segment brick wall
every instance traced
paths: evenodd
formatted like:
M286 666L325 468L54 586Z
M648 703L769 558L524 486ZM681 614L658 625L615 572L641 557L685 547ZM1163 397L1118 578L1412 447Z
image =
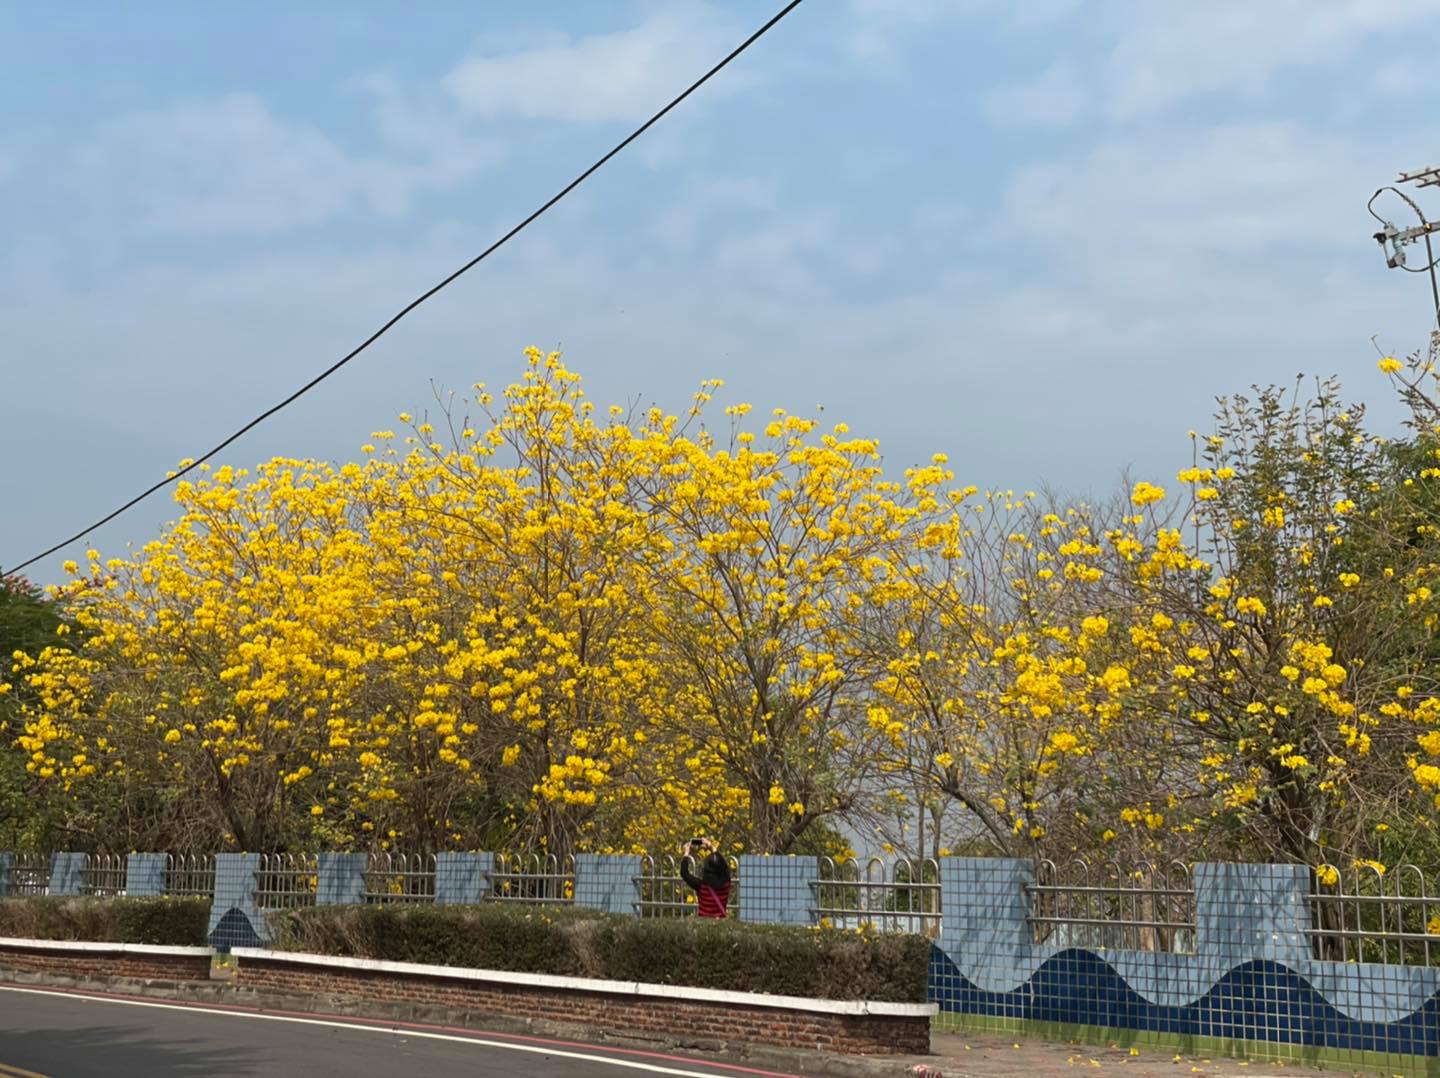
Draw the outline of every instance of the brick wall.
M364 1001L446 1008L477 1013L574 1025L621 1036L644 1032L718 1042L739 1041L800 1049L815 1049L854 1054L923 1054L929 1051L929 1018L922 1016L833 1015L699 1001L639 997L338 968L314 967L243 957L235 980L238 987L310 998L320 1007L326 1002Z
M9 972L99 980L118 978L180 982L209 980L211 960L208 955L170 955L93 951L58 951L30 950L7 945L0 949L0 977Z
M243 957L229 990L309 999L316 1009L346 1013L358 1003L431 1008L572 1026L623 1037L646 1033L701 1042L739 1042L852 1054L924 1054L929 1052L929 1018L924 1016L839 1015L715 1002L645 997L419 975L315 966ZM209 955L173 955L110 951L58 951L7 945L0 947L0 981L12 975L47 982L64 981L169 983L189 994L202 982L212 991Z

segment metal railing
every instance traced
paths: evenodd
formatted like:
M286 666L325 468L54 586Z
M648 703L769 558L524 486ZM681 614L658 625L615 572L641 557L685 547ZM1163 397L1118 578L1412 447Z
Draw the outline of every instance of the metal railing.
M483 897L488 900L543 904L573 903L575 876L574 857L567 855L563 860L552 854L496 854L489 876L489 885Z
M671 855L658 857L647 855L641 858L640 874L633 878L637 893L637 900L634 905L635 912L642 917L670 917L695 915L698 908L695 894L684 881L680 874L682 859ZM731 873L731 884L726 914L733 918L738 912L740 884L738 860L733 856L727 858ZM685 857L693 874L698 872L698 868L693 858Z
M364 901L369 904L416 903L434 902L436 893L436 857L431 855L378 852L370 854L364 876Z
M213 897L215 884L215 858L213 854L167 854L164 886L166 895L181 897Z
M888 932L910 932L935 938L939 935L942 913L939 863L933 859L916 860L901 858L888 861L875 856L862 863L853 858L838 860L821 857L817 879L812 882L815 903L812 912L821 924L841 928L862 928Z
M43 896L48 893L53 858L48 854L21 853L14 856L5 872L3 894L10 897L30 897Z
M1034 942L1060 946L1179 953L1195 953L1195 892L1189 867L1179 861L1160 866L1145 862L1124 866L1110 860L1097 865L1078 859L1059 866L1047 859L1036 863L1035 882L1026 886L1031 902L1030 920Z
M261 854L259 867L255 874L254 898L258 908L270 910L315 906L318 881L318 858L316 854L296 853Z
M1385 870L1361 863L1348 870L1324 863L1312 872L1310 934L1313 955L1318 959L1400 965L1431 965L1440 963L1440 891L1417 865L1404 864Z
M111 854L92 854L85 857L81 875L82 892L87 896L100 897L116 897L125 895L128 871L128 859L125 855Z

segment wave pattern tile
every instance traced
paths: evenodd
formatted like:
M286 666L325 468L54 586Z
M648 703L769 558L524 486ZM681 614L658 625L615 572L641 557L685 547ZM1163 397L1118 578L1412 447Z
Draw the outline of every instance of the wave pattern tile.
M1047 958L1024 983L1006 992L977 987L938 946L931 956L930 995L942 1011L970 1015L1071 1024L1154 1033L1270 1042L1329 1049L1427 1056L1440 1055L1440 991L1411 1013L1393 1021L1369 1021L1348 1016L1330 1003L1307 979L1274 960L1251 960L1231 969L1198 998L1182 1004L1159 1004L1145 999L1102 957L1088 950L1066 949Z

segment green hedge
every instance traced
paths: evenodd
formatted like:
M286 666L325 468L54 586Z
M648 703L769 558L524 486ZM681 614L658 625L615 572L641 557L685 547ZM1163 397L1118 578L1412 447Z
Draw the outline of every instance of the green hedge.
M206 946L210 901L204 898L86 898L30 897L0 899L0 936L52 940L78 940L187 946Z
M513 971L567 975L834 999L916 1002L925 1000L930 941L914 935L872 934L677 918L647 919L607 915L574 909L497 904L477 906L387 905L305 908L274 913L270 920L275 948L300 952Z

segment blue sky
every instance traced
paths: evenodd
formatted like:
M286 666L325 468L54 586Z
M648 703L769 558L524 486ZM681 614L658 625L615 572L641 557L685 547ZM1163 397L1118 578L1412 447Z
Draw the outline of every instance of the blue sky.
M1187 457L1186 428L1204 426L1213 396L1305 372L1339 375L1390 424L1370 336L1395 353L1423 345L1429 311L1421 279L1384 270L1364 200L1399 170L1440 162L1440 87L1431 72L1440 0L1166 3L964 0L809 0L750 53L528 233L414 315L360 360L226 453L236 465L279 454L345 459L400 410L422 410L437 385L503 384L519 373L523 346L561 347L600 402L638 400L680 410L701 378L724 377L729 398L825 414L879 440L894 469L945 451L963 482L1102 493L1123 473L1165 481ZM411 297L482 248L768 17L772 3L618 2L221 5L0 5L0 457L0 565L17 562L104 511L329 365ZM151 537L172 509L160 496L94 536L107 555ZM54 580L60 555L34 576Z

